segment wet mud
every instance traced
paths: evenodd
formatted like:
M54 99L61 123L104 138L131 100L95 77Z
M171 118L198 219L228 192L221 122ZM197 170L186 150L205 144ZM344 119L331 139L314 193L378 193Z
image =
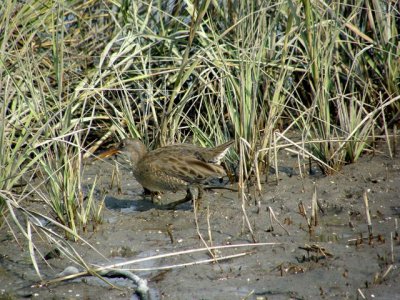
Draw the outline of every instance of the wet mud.
M205 194L199 211L195 214L190 203L183 204L175 210L161 210L148 200L143 200L142 189L127 170L121 169L121 193L115 184L110 188L112 160L94 162L86 167L86 182L89 188L97 174L100 182L98 196L106 192L102 225L81 235L101 253L101 255L80 241L72 244L85 261L97 265L104 265L186 250L214 246L248 244L247 246L197 252L143 261L128 266L133 273L148 281L150 299L400 299L400 240L396 223L400 213L400 153L393 159L383 151L363 156L357 163L345 166L340 173L330 176L305 175L301 177L297 168L297 158L283 152L280 156L279 181L272 173L262 185L262 194L258 195L254 186L249 188L244 206L237 192L222 189L208 190ZM139 299L132 281L126 278L107 278L116 288L93 276L89 276L40 287L32 286L39 281L30 261L27 244L21 235L17 235L19 245L6 225L0 230L0 299L36 298L41 299ZM39 263L44 279L54 278L68 266L74 265L67 257L56 253L54 257ZM311 203L315 191L319 203L318 224L310 229L306 220L311 216ZM372 237L368 230L364 201L365 192L368 198L372 224ZM161 196L161 201L170 201L184 197L185 193L166 193ZM233 254L244 255L224 260L204 263L199 262ZM44 240L38 247L43 254L52 250ZM32 209L47 210L41 203L31 202ZM253 245L254 240L259 243L276 243L267 245ZM271 209L278 221L271 221Z

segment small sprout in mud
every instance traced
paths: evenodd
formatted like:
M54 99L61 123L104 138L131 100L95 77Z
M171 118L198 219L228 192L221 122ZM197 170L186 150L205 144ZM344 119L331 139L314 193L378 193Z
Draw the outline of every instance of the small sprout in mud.
M392 241L393 240L397 241L397 243L400 243L400 237L398 229L398 219L396 218L394 219L395 223L395 227L394 236L392 237Z
M365 281L364 285L365 283L365 287L367 290L370 286L370 282L366 281ZM366 299L366 298L365 297L365 299Z
M349 219L348 224L351 229L355 229L353 228L355 227L350 217L350 212L349 215Z
M371 245L373 245L374 240L375 241L381 244L384 244L386 241L385 236L381 234L377 234L376 236L370 235L369 236L364 238L362 234L361 232L357 238L348 240L349 245L350 244L354 244L357 247L363 244L364 244L364 240L368 240L368 244Z
M385 242L385 238L381 235L383 234L378 234L375 236L370 234L368 237L368 243L369 245L373 245L374 243L374 241L380 244L384 244Z
M97 209L94 209L92 217L92 220L93 232L97 231L97 226L103 222L102 213L103 215L103 209L105 205L105 202L106 194L103 190L101 197L101 200L97 207Z
M385 242L385 238L382 234L378 234L376 237L377 241L382 244L386 243Z
M384 214L379 210L378 209L376 213L376 217L377 217L382 220L386 219L385 218Z
M385 252L383 255L377 254L378 260L379 263L381 267L385 266L393 264L392 263L392 258L391 253L389 253Z
M306 270L307 269L302 266L297 265L297 264L290 263L284 264L286 263L282 263L274 268L272 271L277 270L279 270L280 274L282 277L286 274L292 274L305 273Z
M283 223L286 225L293 225L293 221L291 217L287 217L285 218Z
M307 218L306 211L303 203L302 202L301 200L298 205L299 210L299 214L304 217Z
M172 244L176 243L175 242L172 232L173 228L173 224L167 224L166 227L166 231L170 239L171 243Z
M307 260L305 257L303 262L306 261L312 261L310 260L317 262L322 258L324 259L328 257L332 257L334 256L323 247L315 244L311 245L307 245L306 243L306 245L302 247L300 245L299 249L301 249L307 251ZM310 256L310 252L318 253L317 254L317 256L314 255Z
M380 284L382 281L380 277L380 273L375 273L373 280L373 284Z
M342 272L342 276L345 278L348 278L349 272L346 268L343 273Z
M314 191L312 203L312 208L311 215L312 216L308 217L306 209L301 200L298 205L299 210L299 214L303 216L306 220L308 228L308 232L310 236L314 235L315 228L318 224L317 211L318 204L316 198L316 188Z
M361 213L360 211L356 211L352 210L353 211L349 211L349 216L351 219L358 220L356 221L362 220Z

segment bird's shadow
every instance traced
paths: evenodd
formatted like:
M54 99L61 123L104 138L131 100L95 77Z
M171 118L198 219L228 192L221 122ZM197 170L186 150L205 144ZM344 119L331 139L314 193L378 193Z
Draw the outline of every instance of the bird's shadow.
M145 199L141 196L140 199L126 200L128 199L122 199L107 195L105 198L104 203L105 207L111 210L116 210L126 212L142 212L147 211L152 209L167 210L162 205L158 205L154 203L149 199ZM191 210L192 206L190 202L186 202L177 206L172 210Z

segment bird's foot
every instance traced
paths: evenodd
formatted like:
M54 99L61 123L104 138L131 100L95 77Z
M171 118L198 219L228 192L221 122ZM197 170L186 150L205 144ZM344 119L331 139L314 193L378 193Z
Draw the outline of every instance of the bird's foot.
M157 207L163 210L171 210L175 209L178 205L191 201L192 200L188 199L186 197L180 200L165 204L161 204Z
M175 209L178 205L189 202L197 202L199 201L194 201L194 197L189 188L185 197L185 198L172 202L167 204L159 205L159 208L165 210L170 210Z
M149 190L145 188L144 189L142 196L143 194L143 199L145 199L149 196L150 196L151 202L157 205L160 205L162 203L161 198L161 192L154 192Z

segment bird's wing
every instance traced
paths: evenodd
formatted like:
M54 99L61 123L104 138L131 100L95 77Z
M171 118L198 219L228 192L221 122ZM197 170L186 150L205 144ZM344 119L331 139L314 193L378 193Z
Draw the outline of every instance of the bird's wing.
M198 158L195 153L175 153L171 152L169 156L164 152L165 155L155 155L147 158L145 163L148 167L149 170L157 170L157 172L165 174L167 176L172 176L190 183L201 183L210 178L224 176L225 172L221 166L214 164L208 163Z

